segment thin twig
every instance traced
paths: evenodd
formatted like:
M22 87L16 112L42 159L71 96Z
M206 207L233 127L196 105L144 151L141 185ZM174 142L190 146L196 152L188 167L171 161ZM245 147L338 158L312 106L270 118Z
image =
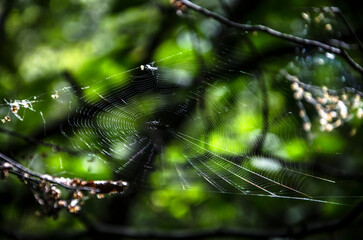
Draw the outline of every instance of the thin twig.
M344 57L349 64L354 68L360 72L363 73L363 67L353 60L346 51L347 50L342 50L341 54L340 55Z
M322 91L322 87L308 84L304 82L300 81L296 81L296 76L294 76L290 74L285 70L281 70L280 73L282 75L289 81L293 83L295 82L301 87L305 90L309 91L310 92L320 92ZM356 94L362 97L363 97L363 92L361 92L357 90L354 88L349 87L345 87L338 90L332 89L326 89L327 93L331 95L340 95L348 93L351 94Z
M361 51L363 52L363 45L359 38L356 34L353 28L344 15L338 7L325 7L324 6L323 11L329 12L330 11L336 14L340 17L342 21L346 26L350 32L354 37L356 40Z
M289 34L283 33L263 25L254 25L237 23L206 9L198 5L187 0L180 0L181 3L194 10L201 13L206 16L213 18L218 21L229 26L240 29L244 31L253 31L264 32L272 36L292 42L302 45L307 46L313 47L317 47L327 51L344 57L351 66L362 74L363 74L363 68L357 63L346 53L340 48L335 47L321 42L320 41L303 38L299 37Z

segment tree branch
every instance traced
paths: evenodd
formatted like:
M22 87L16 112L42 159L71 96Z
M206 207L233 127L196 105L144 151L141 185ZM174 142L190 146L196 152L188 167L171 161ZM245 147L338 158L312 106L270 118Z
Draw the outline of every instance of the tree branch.
M341 54L340 55L344 57L349 64L355 69L362 73L363 73L363 67L353 60L349 55L346 50L342 50Z
M292 238L308 236L323 232L334 232L347 226L357 219L363 213L363 201L360 201L357 205L350 210L347 214L340 218L334 220L323 222L317 222L310 224L304 224L293 227L266 230L234 229L223 229L201 230L191 230L160 231L155 230L144 231L139 229L127 228L114 225L107 225L96 223L94 223L84 216L80 216L81 221L85 224L88 230L84 231L76 232L69 234L54 232L49 235L26 235L12 232L2 229L2 232L6 232L8 236L18 236L19 239L63 239L65 236L68 239L78 239L81 237L89 237L97 239L100 237L112 237L117 238L126 237L132 239L181 239L222 238L244 238L259 239L282 238Z
M356 40L361 51L363 52L363 45L359 38L355 32L353 28L344 15L338 7L324 7L322 10L326 12L327 12L331 11L339 16L350 32L354 37Z
M96 181L92 180L87 181L76 178L73 179L61 177L56 177L46 174L40 174L26 168L22 165L0 152L0 179L5 179L10 174L17 176L22 182L30 186L34 192L34 196L43 209L44 213L50 216L56 216L60 209L65 208L68 212L75 213L81 209L80 204L88 198L83 194L98 194L98 198L106 194L122 193L128 189L128 183L124 181L100 180ZM66 200L61 198L61 190L56 186L60 186L73 192L73 198Z
M360 216L363 211L363 201L360 201L357 205L352 208L346 215L341 218L325 222L318 222L306 225L301 225L291 228L286 228L267 230L228 229L219 229L200 231L176 231L170 232L148 231L143 231L126 228L122 228L115 226L95 224L92 224L89 220L82 218L82 220L87 226L91 226L92 231L96 231L98 233L102 233L102 236L121 236L133 238L141 238L172 239L194 239L209 238L232 237L247 237L255 239L275 238L284 237L301 237L323 232L341 229L342 228L348 225Z
M282 39L305 46L310 47L317 47L329 52L339 55L345 58L351 66L362 74L363 74L363 68L351 58L349 56L340 46L339 48L320 42L320 41L303 38L299 37L289 34L283 33L263 25L254 25L237 23L217 14L187 0L178 0L186 6L204 15L212 18L226 25L246 31L252 31L263 32L275 37Z

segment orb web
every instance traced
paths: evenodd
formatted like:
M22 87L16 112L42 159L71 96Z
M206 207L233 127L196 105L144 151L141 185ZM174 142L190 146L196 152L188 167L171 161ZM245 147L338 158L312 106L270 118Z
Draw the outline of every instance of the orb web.
M148 177L152 179L153 187L166 187L190 189L204 181L210 190L227 193L258 194L273 196L291 196L305 198L312 198L302 190L304 179L310 176L297 164L286 164L268 155L272 149L283 148L284 142L291 138L296 138L301 132L278 130L278 128L287 129L286 125L296 124L296 119L285 118L282 122L268 123L268 130L264 129L262 110L267 102L263 102L263 94L269 94L261 90L261 80L252 73L248 74L242 70L237 57L233 57L232 50L225 47L222 53L209 62L204 63L191 52L179 53L170 58L150 64L133 71L126 85L114 88L110 93L105 93L101 90L93 89L94 94L90 97L85 97L85 105L77 107L75 115L69 118L69 124L74 145L78 150L94 151L103 156L114 167L116 175L139 186L147 183ZM282 109L276 109L272 116L279 114L290 115ZM277 133L271 132L277 128Z
M314 76L295 76L296 72L313 73L307 70L298 71L311 65L323 65L322 61L330 60L332 65L336 60L330 55L321 56L319 52L293 60L272 78L258 70L242 64L245 50L239 42L235 47L222 43L217 51L210 50L203 53L192 50L172 53L167 57L134 68L109 77L103 80L91 80L80 86L66 86L30 99L7 101L3 106L9 106L13 114L22 122L25 118L20 111L30 110L40 112L44 123L51 121L34 105L53 100L56 108L60 111L68 111L67 123L60 126L63 138L70 142L76 151L105 162L111 167L115 178L127 181L135 188L141 187L186 189L201 188L214 192L298 199L323 202L314 185L334 187L335 183L330 177L314 175L309 167L309 158L316 150L313 142L315 127L314 116L322 117L319 111L322 107L326 114L333 112L332 106L320 104L320 108L315 107L327 92L330 98L338 95L341 99L343 93L333 89L354 89L354 95L362 96L358 88L341 82L326 88L325 83L313 83ZM331 120L349 121L348 114L344 115L342 108L348 104L342 100L342 104L334 103L337 116ZM356 99L353 111L357 117L362 106L360 99ZM313 105L318 113L308 116L305 105ZM321 130L334 130L327 127L328 121ZM301 148L303 152L296 155L296 148ZM311 79L306 82L295 79ZM336 73L343 77L347 73ZM296 100L297 105L290 105ZM294 101L287 100L294 97Z

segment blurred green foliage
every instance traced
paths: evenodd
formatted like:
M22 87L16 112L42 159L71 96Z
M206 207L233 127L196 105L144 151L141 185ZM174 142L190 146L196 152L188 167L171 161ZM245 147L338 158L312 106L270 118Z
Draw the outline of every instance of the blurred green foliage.
M96 145L102 140L96 137L67 139L59 132L59 125L67 122L69 110L83 104L84 98L64 89L71 85L81 86L89 104L100 100L96 92L108 93L130 83L135 75L131 70L149 62L163 60L157 63L164 78L174 84L181 82L186 86L191 86L202 68L195 50L196 42L207 67L213 66L219 58L223 61L234 60L242 65L239 75L226 80L221 72L227 69L217 69L214 78L219 80L209 85L205 98L205 112L194 112L192 126L185 123L185 134L199 137L199 146L218 154L225 154L225 149L236 154L248 154L254 146L256 137L261 133L264 119L261 109L263 98L258 79L263 79L268 90L269 112L269 129L263 149L293 163L308 163L312 165L316 162L359 173L363 168L361 158L362 123L356 118L331 132L321 132L313 107L307 107L307 113L313 116L311 120L314 139L309 139L303 129L298 109L289 84L279 73L280 69L287 69L309 84L337 89L347 86L361 90L362 77L348 66L340 57L329 58L322 52L297 47L291 43L260 33L244 33L247 39L216 22L188 9L180 17L168 1L64 0L2 0L0 11L2 15L9 7L0 39L0 99L27 99L36 105L35 111L22 108L19 113L25 120L20 122L11 114L5 100L0 109L0 117L11 116L12 121L0 127L52 143L61 143L68 147L79 144L81 150L87 149L87 143ZM324 220L337 217L350 208L332 204L237 194L224 194L207 191L202 182L192 181L193 190L180 191L172 184L160 187L160 171L150 174L149 183L130 195L113 196L100 200L92 198L82 206L82 211L101 222L118 224L134 228L173 230L177 229L252 228L260 229L290 226L318 219ZM336 38L349 42L355 41L336 16L319 17L319 11L311 8L337 4L361 36L363 30L361 10L350 3L323 1L292 1L281 3L270 1L243 2L230 0L226 1L194 1L205 7L241 23L263 24L298 36L322 40ZM0 133L1 151L38 172L61 176L88 179L114 179L121 162L111 163L107 157L93 158L85 153L76 155L56 151L48 147L34 145L8 134ZM56 220L36 215L40 211L30 191L12 176L0 183L0 225L8 229L19 229L23 234L62 231L71 232L86 228L76 216L62 212ZM303 188L330 196L323 200L341 202L340 196L361 196L361 185L348 178L332 176L342 187L310 183ZM151 113L161 104L166 104L166 100L157 96L145 95L131 101L132 110L145 114ZM188 155L187 149L172 141L165 149L163 156L169 166L185 164L184 155ZM256 164L261 172L267 167L279 169L280 165L269 165L262 156L251 156L251 165ZM201 136L204 118L216 125L222 121L230 122L210 130L209 136ZM115 142L113 156L116 160L125 158L130 152L124 151L122 142ZM359 236L359 226L353 225L349 233L341 230L335 237ZM174 169L163 171L163 177L171 182L178 180ZM107 125L106 119L113 117L106 111L96 119L99 125ZM215 114L215 106L230 106L219 115ZM56 101L50 96L59 89L63 89ZM233 41L241 44L241 50L234 52ZM328 173L318 169L317 174L330 179ZM70 82L63 72L69 72L75 82ZM160 155L155 161L155 166L162 167ZM175 103L183 101L183 94L174 98ZM304 19L301 13L309 13L309 20ZM120 108L112 111L121 113L125 110ZM327 30L326 24L330 24L333 30ZM220 39L234 39L226 43ZM82 133L87 128L74 130ZM356 200L348 198L350 205ZM325 233L329 239L332 233Z

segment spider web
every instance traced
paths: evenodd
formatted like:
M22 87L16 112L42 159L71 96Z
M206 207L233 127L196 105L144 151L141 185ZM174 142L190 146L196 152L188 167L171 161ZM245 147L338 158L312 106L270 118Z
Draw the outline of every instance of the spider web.
M216 52L206 50L202 53L194 50L173 53L161 59L120 73L99 81L90 81L83 85L65 86L53 92L23 100L6 101L5 106L20 108L11 112L20 120L26 119L19 112L30 110L39 112L45 124L47 118L35 105L52 98L57 107L68 111L68 121L60 126L62 136L72 143L74 149L98 160L105 161L112 169L114 177L129 182L134 188L141 187L187 189L200 188L222 193L231 193L324 202L317 191L325 187L334 188L336 183L332 179L314 175L306 164L314 150L314 144L308 141L308 135L301 126L301 117L293 113L296 108L282 99L293 95L293 90L283 88L291 83L285 80L277 83L281 91L276 90L276 78L274 84L268 83L263 74L257 71L248 73L249 66L241 64L244 53L241 46L231 47L227 44L221 44L220 51ZM294 142L300 141L304 147L304 157L296 160L287 153L286 149L295 147ZM291 64L285 69L294 70ZM299 65L299 59L294 64Z

